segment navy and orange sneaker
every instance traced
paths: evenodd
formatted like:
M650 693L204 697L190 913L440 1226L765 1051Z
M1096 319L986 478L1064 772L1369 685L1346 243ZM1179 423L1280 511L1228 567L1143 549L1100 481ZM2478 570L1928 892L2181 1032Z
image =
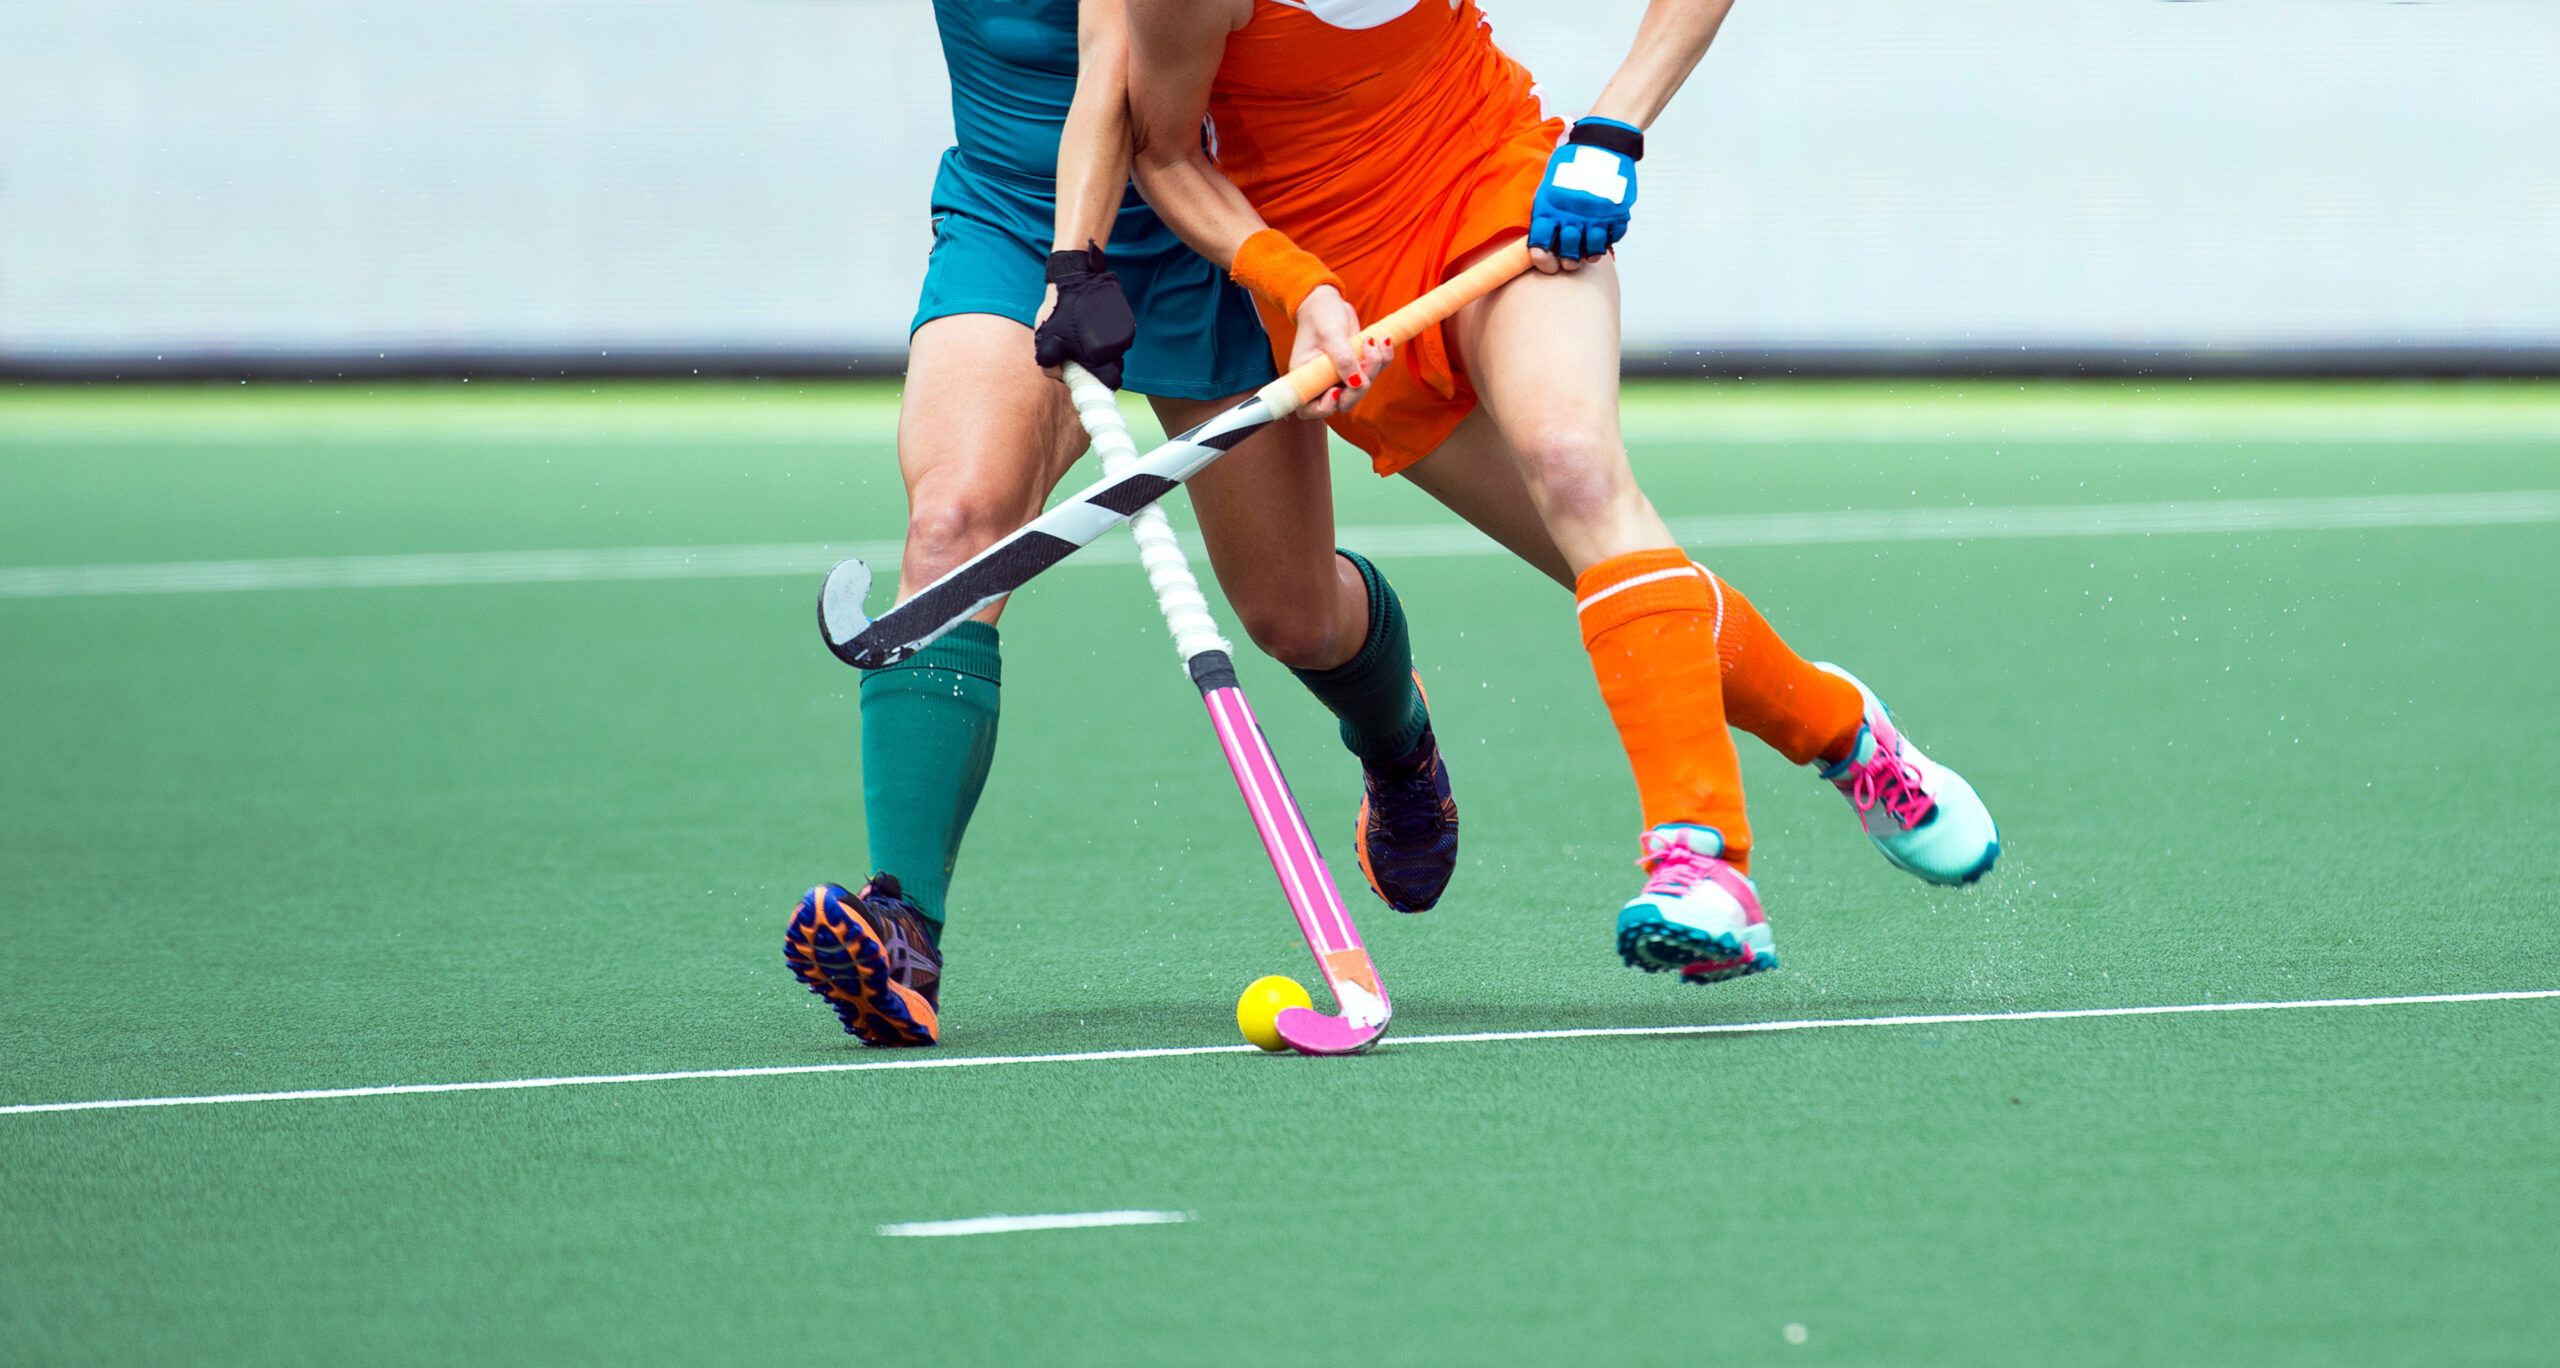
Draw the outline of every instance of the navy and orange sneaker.
M1375 766L1364 765L1364 794L1354 834L1358 863L1372 891L1395 911L1412 914L1430 909L1438 901L1455 871L1460 823L1446 767L1433 732L1427 725L1414 749L1398 759Z
M786 930L785 959L795 976L831 1006L847 1032L874 1047L929 1046L938 1042L937 995L942 961L932 924L904 894L893 875L875 874L858 894L833 884L819 885L801 898Z

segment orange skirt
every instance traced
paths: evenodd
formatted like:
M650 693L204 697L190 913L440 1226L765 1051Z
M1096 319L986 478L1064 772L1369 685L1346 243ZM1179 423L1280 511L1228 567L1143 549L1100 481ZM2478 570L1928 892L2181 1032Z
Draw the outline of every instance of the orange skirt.
M1479 249L1525 235L1535 193L1550 155L1566 130L1563 120L1542 117L1531 99L1514 131L1485 154L1461 192L1442 199L1434 211L1397 222L1381 251L1375 239L1354 251L1328 256L1323 242L1300 239L1300 245L1317 254L1344 282L1347 297L1364 322L1379 318L1442 283ZM1395 475L1432 452L1477 405L1477 391L1455 361L1444 324L1426 331L1404 347L1353 410L1327 419L1333 431L1368 454L1379 476ZM1287 316L1257 299L1278 367L1286 371L1295 330Z

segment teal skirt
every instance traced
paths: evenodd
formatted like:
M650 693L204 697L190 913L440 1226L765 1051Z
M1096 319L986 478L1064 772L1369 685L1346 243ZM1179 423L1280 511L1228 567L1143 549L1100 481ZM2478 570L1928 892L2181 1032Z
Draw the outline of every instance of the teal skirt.
M1264 331L1247 293L1187 247L1131 189L1118 212L1106 253L1136 315L1136 340L1125 361L1125 388L1144 395L1215 400L1256 389L1276 376ZM968 160L955 148L944 155L932 194L934 241L911 333L933 319L964 313L991 313L1031 326L1044 295L1046 258L1054 235L1054 185Z

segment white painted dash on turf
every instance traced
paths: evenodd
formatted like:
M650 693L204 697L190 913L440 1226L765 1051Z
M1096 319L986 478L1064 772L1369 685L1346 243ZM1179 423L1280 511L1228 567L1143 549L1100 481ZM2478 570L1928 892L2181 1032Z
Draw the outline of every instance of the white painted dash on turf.
M1950 507L1699 516L1668 520L1676 540L1692 550L1808 545L2550 524L2560 521L2560 489L2496 492L2056 505ZM902 548L893 541L603 548L0 567L0 599L327 589L349 589L815 576L849 555L880 566L894 564ZM1399 558L1500 556L1510 554L1475 528L1453 519L1437 523L1344 527L1337 538L1372 554ZM1104 537L1063 562L1069 567L1129 564L1137 559L1133 542Z
M906 1070L964 1069L1263 1053L1252 1045L1154 1047L1022 1055L911 1055L823 1064L765 1066L593 1075L0 1105L0 1116L30 1114L493 1091L512 1091L614 1084ZM2413 995L1839 1018L1815 1018L1691 1025L1547 1029L1386 1037L1385 1047L1572 1039L1742 1035L1810 1030L1897 1027L2525 1001L2560 999L2560 988Z
M880 1224L876 1232L883 1237L943 1237L1086 1228L1176 1224L1193 1220L1192 1212L1153 1210L1120 1210L1092 1212L1020 1216L996 1215L964 1219Z

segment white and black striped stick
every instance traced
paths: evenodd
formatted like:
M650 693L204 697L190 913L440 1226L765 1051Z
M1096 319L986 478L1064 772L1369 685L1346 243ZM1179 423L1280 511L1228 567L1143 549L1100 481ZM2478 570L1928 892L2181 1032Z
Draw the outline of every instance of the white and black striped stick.
M841 562L828 574L817 608L822 635L833 655L857 668L876 669L902 661L1146 507L1270 423L1285 418L1335 384L1336 372L1329 359L1317 357L1270 383L1249 398L1094 482L873 620L863 607L873 575L858 558ZM1399 346L1527 269L1527 248L1516 243L1486 258L1366 329L1363 342L1390 341Z

